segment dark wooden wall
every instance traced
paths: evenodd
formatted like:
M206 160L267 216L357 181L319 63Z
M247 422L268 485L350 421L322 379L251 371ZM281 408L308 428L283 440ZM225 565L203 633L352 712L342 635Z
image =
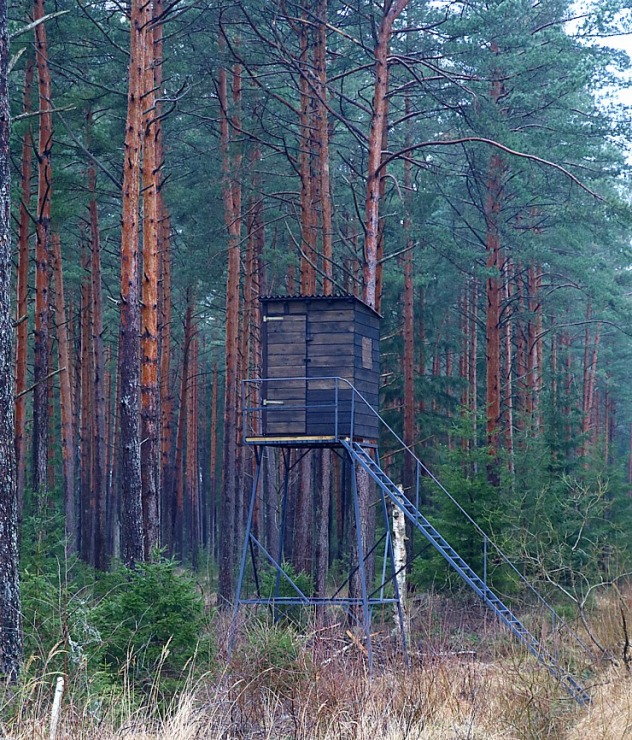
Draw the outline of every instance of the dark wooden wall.
M335 432L335 382L324 378L340 377L349 381L375 410L378 406L379 372L379 315L356 298L349 296L308 298L263 298L264 318L263 343L264 356L263 377L269 379L264 385L267 405L264 415L264 433L268 435L299 436L333 436ZM353 436L372 439L377 438L377 418L355 397ZM351 432L352 391L342 382L338 389L338 434L348 436ZM307 380L278 380L282 378L307 378Z

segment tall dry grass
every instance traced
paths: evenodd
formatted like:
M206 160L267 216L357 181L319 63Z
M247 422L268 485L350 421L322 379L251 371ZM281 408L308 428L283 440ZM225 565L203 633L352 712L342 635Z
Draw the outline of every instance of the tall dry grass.
M150 700L139 708L125 689L108 697L90 694L88 676L67 687L57 740L190 740L201 738L268 738L272 740L543 740L609 740L632 738L632 679L623 660L624 634L621 615L628 613L630 597L613 594L597 602L589 625L597 642L608 647L616 661L606 661L583 679L591 689L594 703L584 708L577 706L549 675L507 639L500 627L485 622L486 649L454 652L455 626L450 619L433 614L434 642L430 642L428 612L417 620L424 628L424 643L414 646L411 670L402 669L401 656L392 653L389 635L376 636L376 647L384 665L372 679L367 675L362 645L345 635L345 630L315 630L303 636L282 629L253 624L242 634L232 662L190 684L165 708ZM7 740L49 740L49 715L55 676L43 674L3 697L0 707L0 737ZM465 624L456 625L464 634Z

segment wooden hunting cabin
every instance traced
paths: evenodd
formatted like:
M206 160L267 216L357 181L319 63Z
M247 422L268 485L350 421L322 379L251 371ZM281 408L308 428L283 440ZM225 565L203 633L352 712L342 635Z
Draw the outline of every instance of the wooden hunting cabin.
M262 298L262 336L263 358L261 394L263 436L326 443L340 437L352 436L356 439L376 440L378 435L378 418L368 407L378 410L380 360L379 349L380 315L353 295L336 296L295 297L275 296ZM348 383L355 387L359 394L354 394Z

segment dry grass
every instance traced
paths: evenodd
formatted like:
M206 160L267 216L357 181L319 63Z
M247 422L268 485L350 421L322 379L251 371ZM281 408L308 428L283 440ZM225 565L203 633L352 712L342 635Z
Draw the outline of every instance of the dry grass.
M591 680L594 700L590 707L580 708L571 701L549 675L488 625L486 639L496 646L496 653L453 655L447 648L447 625L434 646L425 641L408 672L402 669L401 660L394 655L379 674L370 680L365 672L364 655L354 642L348 639L349 648L341 652L342 634L303 638L260 628L244 638L230 667L222 673L207 676L188 686L161 715L155 705L138 710L123 690L115 701L100 701L71 687L66 696L57 740L171 740L259 738L274 740L537 740L614 740L632 737L632 682L625 665L605 664ZM14 720L0 734L2 740L48 740L48 715L55 677L49 676L24 687L11 701ZM628 599L613 598L600 601L594 614L595 636L620 656L623 643L621 608L627 615Z

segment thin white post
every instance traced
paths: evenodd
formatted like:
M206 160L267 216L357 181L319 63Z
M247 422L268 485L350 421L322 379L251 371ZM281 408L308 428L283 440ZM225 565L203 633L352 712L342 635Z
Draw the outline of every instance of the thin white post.
M63 676L57 676L56 685L51 714L49 740L56 740L61 707L61 703L64 689L64 680Z

